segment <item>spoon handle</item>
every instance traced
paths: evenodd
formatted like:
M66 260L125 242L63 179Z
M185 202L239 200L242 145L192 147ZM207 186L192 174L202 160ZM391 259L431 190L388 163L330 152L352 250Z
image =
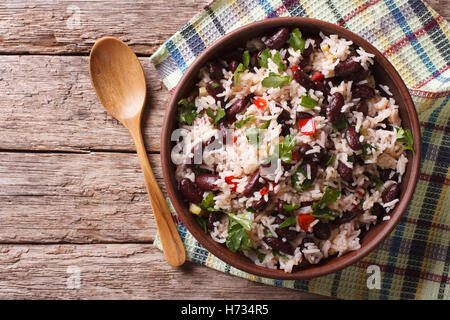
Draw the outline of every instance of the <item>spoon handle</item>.
M166 259L171 266L181 266L185 261L185 251L180 237L177 231L170 212L164 197L158 185L151 168L145 148L142 137L140 126L136 127L130 128L130 132L135 144L139 160L143 171L147 190L153 211L161 242Z

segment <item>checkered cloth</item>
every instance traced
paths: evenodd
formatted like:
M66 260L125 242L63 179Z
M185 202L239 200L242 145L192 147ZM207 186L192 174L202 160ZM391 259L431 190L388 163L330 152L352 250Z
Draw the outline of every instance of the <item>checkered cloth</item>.
M172 91L182 75L199 54L221 36L241 26L258 20L280 16L304 16L324 20L347 28L366 39L385 55L400 73L412 96L420 119L423 152L419 180L413 198L403 218L387 239L362 260L338 272L309 280L283 281L258 277L235 269L212 255L199 244L180 222L172 208L179 232L185 245L188 260L240 277L272 285L296 289L343 299L449 299L450 282L449 278L450 252L449 246L450 234L450 193L449 189L450 179L449 167L450 159L450 37L449 26L445 20L421 0L304 0L254 0L218 0L209 4L186 24L162 46L151 58L167 88ZM381 289L368 289L367 280L370 275L367 271L369 265L377 265L381 271ZM160 248L158 237L154 244Z

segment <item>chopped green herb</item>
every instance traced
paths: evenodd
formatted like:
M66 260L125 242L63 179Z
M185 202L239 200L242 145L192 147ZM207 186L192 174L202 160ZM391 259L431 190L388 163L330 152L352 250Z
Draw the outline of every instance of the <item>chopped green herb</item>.
M331 166L333 165L336 159L336 154L332 154L326 164L326 167Z
M215 205L214 196L213 192L209 192L205 198L201 201L200 206L202 209L210 211L215 211L218 210L214 208Z
M248 128L250 129L246 129L245 133L248 140L250 144L254 146L258 149L259 149L259 136L260 130L257 128Z
M199 223L201 227L204 232L207 232L207 225L206 218L202 216L196 216L196 219L198 223Z
M248 68L250 60L250 54L248 50L245 50L243 53L242 59L244 67L247 68Z
M236 222L240 224L245 230L250 231L253 227L253 225L251 221L252 219L252 213L248 212L245 212L240 214L236 214L228 213L229 212L226 213L231 220Z
M279 156L281 160L287 163L290 163L292 159L292 149L294 148L296 141L295 136L289 134L285 136L282 142L279 146Z
M378 151L378 148L368 143L366 143L362 145L362 151L363 155L367 156L368 155L372 154L372 151L368 151L372 149L373 149L377 151Z
M317 202L312 205L313 212L311 215L318 218L331 219L335 219L339 214L328 207L325 205L335 202L340 195L341 193L340 191L333 189L327 186L326 185L324 193L320 201Z
M293 205L291 204L283 204L283 210L288 211L286 212L291 212L300 208L300 205L298 204Z
M301 100L300 105L306 108L313 109L318 103L317 101L312 98L308 96L303 96Z
M278 67L278 71L281 72L285 69L285 66L282 60L280 53L277 51L272 58L272 60Z
M334 132L338 132L343 129L347 127L347 120L345 116L343 115L340 120L332 125L333 127Z
M355 161L355 156L353 155L349 156L348 157L348 161L354 163L355 163L356 159Z
M269 126L271 122L271 120L268 120L264 122L260 127L260 129L267 129Z
M257 249L253 249L253 250L256 254L259 261L261 263L263 262L266 255L262 253L258 250Z
M215 114L214 115L214 111L209 107L206 111L207 115L214 120L214 124L217 124L224 116L225 118L226 113L224 109L220 107L218 107Z
M282 222L279 226L279 228L290 227L288 226L296 225L296 217L292 216L290 217L289 217Z
M228 236L226 240L226 245L229 250L233 252L240 250L246 250L250 248L251 244L250 240L247 235L246 230L241 224L236 221L232 220L228 226Z
M237 128L241 128L252 119L254 118L254 115L250 115L245 118L235 123L234 126Z
M236 69L234 73L234 85L237 85L239 81L239 74L245 70L245 68L243 64L241 62Z
M267 48L263 50L259 56L258 61L258 65L259 63L260 67L264 67L267 68L268 66L268 60L271 56L270 50L271 49Z
M191 125L195 118L201 115L197 113L196 105L192 102L189 102L187 99L183 98L177 104L181 106L180 107L178 111L178 121L183 123L183 122L189 125Z
M367 173L367 175L370 179L371 181L375 183L375 189L378 190L383 184L382 180L377 176L373 174L369 173Z
M398 128L396 132L397 137L397 141L401 142L404 150L411 150L414 155L415 153L413 146L414 142L413 136L409 128L405 130L402 128Z
M262 86L268 88L280 88L289 84L292 80L290 76L284 76L278 75L272 72L270 72L268 77L267 77L262 80Z
M298 168L295 173L291 176L291 182L294 189L300 193L302 193L308 189L312 184L312 180L307 179L307 174L304 169L300 168ZM300 185L300 180L298 175L299 173L303 175L305 178L302 182Z
M220 84L216 82L214 82L210 85L213 86L211 87L215 89L220 87Z
M287 256L284 255L279 252L278 250L274 249L273 248L272 253L274 256L278 256L284 259L288 259Z
M302 34L300 30L297 28L295 28L291 33L289 41L289 43L295 50L299 50L302 52L303 52L305 45L306 40L302 38Z

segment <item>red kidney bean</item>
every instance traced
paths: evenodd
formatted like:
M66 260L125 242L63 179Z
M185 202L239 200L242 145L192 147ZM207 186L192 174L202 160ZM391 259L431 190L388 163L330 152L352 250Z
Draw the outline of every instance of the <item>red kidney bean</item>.
M376 202L373 206L372 210L372 214L376 216L377 216L378 220L382 219L382 218L386 213L386 212L384 208L381 204L377 203Z
M313 82L312 82L310 78L301 68L298 68L293 71L293 76L294 80L308 90L311 89L315 87Z
M313 46L312 44L310 45L305 49L304 50L302 54L302 56L303 58L308 57L312 54L313 50Z
M349 222L355 218L359 215L362 214L362 210L358 207L354 207L353 209L349 211L345 211L341 217L338 217L332 222L338 225L343 224Z
M352 169L348 167L342 162L339 159L337 170L341 177L344 181L351 182L352 180Z
M234 60L230 60L229 64L228 62L228 67L229 71L233 72L234 73L237 68L239 64L239 62L238 61L233 59Z
M303 161L303 162L300 167L301 168L307 173L307 167L309 164L310 168L310 179L307 180L314 181L317 175L318 171L318 166L316 162L308 161Z
M312 158L312 154L307 154L305 153L313 148L311 146L307 144L303 144L298 150L298 155L303 158Z
M284 227L282 228L276 228L275 231L279 237L284 238L285 238L289 241L295 239L298 234L298 232L294 230L290 230L289 227ZM285 221L285 219L283 219L278 216L277 216L274 222L279 225Z
M224 91L224 89L220 83L213 80L210 80L206 85L206 89L209 95L210 95L216 99L216 100L220 100L224 99L221 97L219 98L216 96Z
M398 197L400 190L399 185L395 183L391 185L383 192L382 197L383 203L388 203L394 200Z
M202 201L203 197L203 193L191 180L187 178L183 178L180 182L180 189L183 196L185 198L191 202L195 203L199 203Z
M283 109L283 110L277 118L277 122L282 125L281 130L281 135L284 136L288 135L290 133L290 129L291 125L286 123L288 121L291 119L290 114L287 110ZM282 106L280 105L276 105L280 107Z
M258 191L266 184L264 183L266 182L262 183L259 181L261 177L259 170L259 169L255 171L255 172L251 177L244 190L243 194L247 197L251 196L254 192Z
M279 29L265 41L264 42L264 43L268 48L273 49L280 49L286 42L289 36L289 29L284 27Z
M323 81L314 82L315 86L315 90L321 91L323 93L324 97L327 97L329 95L330 91L330 89L327 80L323 80Z
M293 255L294 253L294 249L291 244L287 242L283 242L281 239L272 237L264 237L263 240L266 244L272 248L281 252L289 255Z
M360 63L353 60L353 58L348 58L347 60L339 62L335 67L334 72L335 70L335 76L340 77L344 79L347 79L353 75L361 72L364 70Z
M310 62L310 57L305 57L299 62L298 66L300 69L304 69Z
M206 66L211 79L215 80L219 80L222 79L223 75L222 68L217 64L213 62L209 62Z
M236 113L237 114L241 112L245 109L246 105L246 103L245 99L238 99L233 103L231 107L229 107L226 111L226 116L227 120L231 122L235 120Z
M313 226L313 233L315 237L321 240L328 240L331 234L331 229L329 223L324 223L320 222Z
M359 140L359 136L354 127L353 126L349 126L346 130L345 135L348 145L354 150L360 150L361 148L361 144Z
M214 229L214 223L220 220L223 214L222 213L217 211L214 211L209 213L207 221L207 228L209 231L213 231Z
M367 104L363 101L359 101L356 106L355 111L363 113L364 116L367 116L368 112L368 108Z
M308 201L306 202L302 202L300 203L300 207L307 207L313 205L314 202L312 201Z
M372 88L367 85L357 85L359 86L354 86L352 89L352 98L356 98L369 99L374 97L375 96L375 92L373 88Z
M269 203L269 201L266 201L264 196L259 199L260 200L255 200L252 205L252 208L256 211L260 211L266 208Z
M218 189L218 185L217 187L216 182L219 178L219 176L214 174L205 173L201 173L196 176L195 181L198 187L203 190L206 191L217 191Z
M296 114L296 118L297 122L299 120L309 119L313 118L313 115L309 113L305 112L297 112Z
M377 169L379 173L380 179L384 182L390 180L397 180L398 178L398 173L395 171L391 169L383 169L379 167ZM395 172L394 173L394 174L391 173Z
M326 111L326 115L328 119L331 123L335 123L339 121L340 120L342 115L341 110L341 109L344 104L344 98L342 94L338 92L336 92L331 96L328 107Z

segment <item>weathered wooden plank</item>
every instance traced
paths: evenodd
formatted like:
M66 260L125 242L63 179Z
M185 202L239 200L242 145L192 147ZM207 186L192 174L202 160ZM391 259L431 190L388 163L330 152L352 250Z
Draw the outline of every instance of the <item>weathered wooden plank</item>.
M16 0L7 0L0 3L0 28L2 32L0 39L0 53L35 53L60 54L87 53L97 38L107 35L119 37L126 42L137 52L141 54L148 54L152 53L206 4L210 0L167 1L163 0L141 1L126 0L108 1L72 1L34 0L30 1ZM446 19L450 20L450 0L430 0L430 4Z
M191 263L186 263L182 268L172 268L165 261L162 252L148 244L118 244L72 245L0 245L0 299L170 299L256 299L260 300L271 299L289 300L296 299L319 299L325 297L282 288L267 286L232 276ZM79 270L80 282L76 282L76 275Z
M106 112L97 99L89 78L88 57L72 56L0 56L0 149L43 150L63 150L74 151L94 149L99 150L118 150L125 151L136 150L126 129ZM159 151L162 122L169 97L168 91L163 88L155 71L148 58L141 58L147 79L149 97L143 117L143 128L144 140L148 150Z
M0 37L0 53L33 53L64 54L85 53L89 51L95 40L103 36L112 36L119 37L130 45L138 54L151 54L167 39L180 28L205 5L210 1L206 0L171 1L161 0L142 1L128 0L103 1L93 0L89 1L19 0L1 1L0 8L0 29L2 33Z
M0 153L0 223L0 243L61 243L130 242L152 242L156 233L156 229L143 178L136 154L128 153L95 153L86 154L24 153ZM162 179L160 156L151 154L149 158L158 182L164 192L165 188Z

